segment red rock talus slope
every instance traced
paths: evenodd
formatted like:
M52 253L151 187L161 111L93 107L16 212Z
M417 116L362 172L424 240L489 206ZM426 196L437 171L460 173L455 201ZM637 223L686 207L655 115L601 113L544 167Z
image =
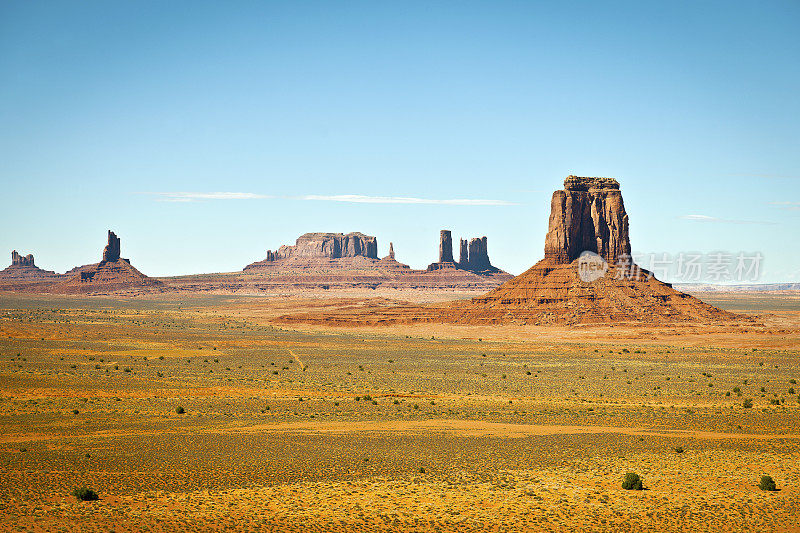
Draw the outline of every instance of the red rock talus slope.
M454 305L443 314L449 321L471 323L519 323L556 324L596 323L713 321L734 318L733 314L720 310L686 294L680 292L642 271L631 273L629 268L612 264L603 277L593 281L584 281L579 274L579 259L567 264L560 264L550 259L544 259L519 276L507 282L484 296Z
M331 311L280 317L285 322L299 321L341 325L440 322L468 324L549 324L616 323L652 324L729 321L740 317L711 306L693 297L677 291L630 263L630 244L628 234L628 221L618 183L612 179L569 176L565 181L565 190L554 192L545 249L545 258L524 273L510 280L483 296L446 305L428 306L403 305L392 307L383 306L370 308L362 312L358 310ZM581 275L580 269L586 264L579 256L586 251L596 253L593 260L602 267L596 276Z

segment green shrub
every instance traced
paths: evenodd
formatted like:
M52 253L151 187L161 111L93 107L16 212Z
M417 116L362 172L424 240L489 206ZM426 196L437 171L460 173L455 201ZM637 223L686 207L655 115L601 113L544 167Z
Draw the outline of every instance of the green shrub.
M751 408L753 407L753 403L752 399L748 399L750 398L744 400L743 404L742 404L744 408Z
M99 499L98 495L93 489L85 487L80 487L82 488L77 488L72 491L72 495L81 501L95 501Z
M643 485L641 477L635 473L630 472L625 474L625 477L623 481L622 488L626 490L643 490Z
M763 475L760 480L759 487L763 491L776 491L777 489L775 482L771 476L767 475Z
M175 409L175 413L180 414L184 414L185 412L185 410L183 406L177 406Z
M684 451L683 447L682 446L678 446L674 448L674 451L677 453L683 453Z

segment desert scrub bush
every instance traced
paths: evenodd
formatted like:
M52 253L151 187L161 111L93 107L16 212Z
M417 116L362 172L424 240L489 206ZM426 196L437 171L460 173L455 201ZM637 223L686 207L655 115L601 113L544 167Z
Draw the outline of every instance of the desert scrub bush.
M763 491L776 491L777 489L775 482L771 476L767 475L763 475L760 479L759 488Z
M674 449L675 453L679 453L679 454L684 452L684 448L681 446L676 446Z
M622 488L626 490L643 490L643 485L641 477L637 473L630 472L626 473L622 484Z
M99 499L98 495L93 489L85 487L81 487L73 490L72 495L76 498L81 501L95 501Z
M183 406L177 406L175 409L175 413L180 414L184 414L185 412L185 410Z
M742 405L743 405L744 408L751 408L753 407L753 403L752 399L748 399L750 398L744 400Z

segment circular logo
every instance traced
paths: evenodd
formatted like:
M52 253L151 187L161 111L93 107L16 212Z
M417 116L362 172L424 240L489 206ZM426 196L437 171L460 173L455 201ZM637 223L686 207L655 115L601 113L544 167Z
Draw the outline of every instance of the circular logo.
M579 277L583 282L592 283L605 276L608 269L608 265L606 261L595 252L587 251L583 251L578 259L578 273Z

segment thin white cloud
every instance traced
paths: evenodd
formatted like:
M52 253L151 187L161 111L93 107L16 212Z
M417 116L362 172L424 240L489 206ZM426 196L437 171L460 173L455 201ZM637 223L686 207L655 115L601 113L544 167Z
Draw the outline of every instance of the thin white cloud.
M680 216L677 218L687 220L722 223L733 224L771 225L775 225L775 222L760 221L748 220L726 219L715 217L699 214L689 214Z
M728 173L725 175L734 176L753 177L757 178L772 179L800 179L800 175L773 174L771 173Z
M517 203L492 199L435 199L411 197L376 196L345 194L343 195L312 195L281 197L286 199L306 201L321 201L378 204L407 204L430 205L477 206L507 206L518 205ZM211 200L234 200L267 199L278 198L274 196L245 192L149 192L144 194L154 196L157 201L168 202L191 202Z
M307 195L298 198L302 200L344 202L353 203L392 204L408 204L447 205L470 206L510 206L519 204L502 200L486 199L435 199L408 197L372 196L345 194L347 195Z
M771 205L775 205L783 209L794 210L800 210L800 202L783 201L781 202L771 202Z
M678 218L689 220L715 221L719 221L720 219L704 215L696 214L691 214L687 215L683 215Z
M145 193L156 197L158 201L171 202L190 202L208 200L238 200L263 199L274 198L271 196L245 192L154 192L150 193Z

